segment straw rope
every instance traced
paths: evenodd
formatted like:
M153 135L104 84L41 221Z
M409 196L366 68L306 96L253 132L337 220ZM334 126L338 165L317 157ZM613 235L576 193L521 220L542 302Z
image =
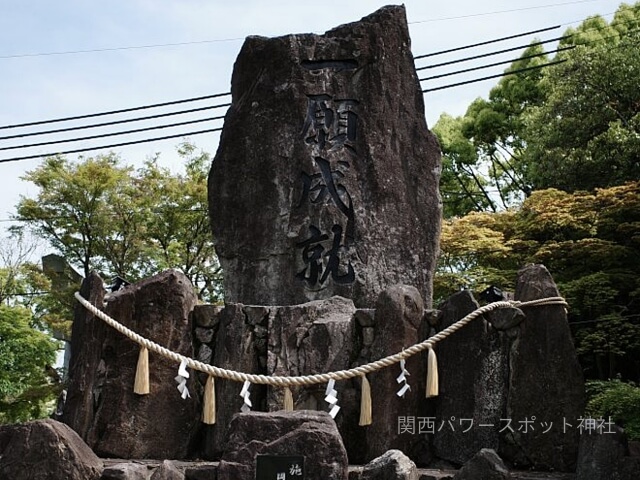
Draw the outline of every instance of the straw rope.
M97 308L76 292L75 297L87 310L113 328L133 341L153 352L178 363L185 361L189 368L220 378L241 382L248 381L253 384L271 385L277 387L304 386L326 383L331 379L336 380L346 380L374 372L395 364L402 360L428 349L432 349L436 344L475 319L484 314L499 308L524 307L555 305L568 306L563 297L551 297L524 302L514 301L501 301L492 303L479 308L435 335L402 351L370 363L346 370L303 376L274 376L244 373L213 366L176 353L141 336L118 322Z

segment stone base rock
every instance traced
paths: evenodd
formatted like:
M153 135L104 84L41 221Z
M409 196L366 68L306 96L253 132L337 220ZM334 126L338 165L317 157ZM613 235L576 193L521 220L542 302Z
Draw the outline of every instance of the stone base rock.
M105 468L99 480L148 480L152 473L152 469L145 465L136 463L121 463L109 466Z
M606 432L600 433L595 431L591 433L583 433L580 438L576 475L579 480L637 480L640 476L640 458L630 456L626 437L622 429L614 426L611 433Z
M363 469L360 480L418 480L419 476L415 464L408 457L398 450L390 450L376 458L367 464Z
M74 431L66 425L54 420L41 420L22 424L0 426L0 478L10 480L99 480L103 467L102 462Z
M149 480L185 480L185 476L170 460L165 460L155 471Z
M579 432L578 425L586 403L582 370L578 362L572 339L565 308L560 305L522 307L527 318L516 327L517 331L509 352L509 391L504 419L513 421L511 430L504 428L498 452L503 458L518 468L532 468L542 470L575 471L578 450ZM516 285L515 300L527 301L560 296L558 289L547 269L542 265L528 265L519 271ZM526 425L536 428L520 428Z
M453 480L510 480L512 477L501 459L493 449L482 449L462 467L459 471L453 478Z
M255 480L256 456L260 454L304 456L305 480L347 480L348 468L347 456L339 433L333 420L328 414L314 411L295 411L264 413L258 412L240 413L235 416L230 425L227 447L220 462L218 470L218 480Z
M73 325L69 388L62 420L73 428L97 454L107 457L126 458L185 458L200 426L201 411L196 376L191 374L187 384L192 397L182 400L174 379L177 374L179 364L152 353L149 354L150 395L139 396L133 393L134 378L140 349L138 345L88 312L83 306L77 305ZM108 296L105 311L110 316L139 334L175 352L193 358L192 328L189 316L197 301L192 285L184 274L170 270L127 287ZM93 273L83 283L81 294L100 308L104 294L102 281Z

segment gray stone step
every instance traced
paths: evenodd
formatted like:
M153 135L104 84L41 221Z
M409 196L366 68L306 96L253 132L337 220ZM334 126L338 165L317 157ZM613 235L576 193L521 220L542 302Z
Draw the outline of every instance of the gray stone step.
M216 480L215 472L219 462L197 461L174 461L174 463L180 470L184 472L187 480ZM510 471L514 480L576 480L576 474L552 472L518 471ZM457 471L453 470L429 469L418 469L419 476L420 480L443 480L452 479ZM119 464L127 463L139 465L144 465L151 470L159 466L163 462L160 460L151 460L147 459L141 460L102 459L106 470ZM349 468L349 480L359 480L363 467L364 466L352 465Z

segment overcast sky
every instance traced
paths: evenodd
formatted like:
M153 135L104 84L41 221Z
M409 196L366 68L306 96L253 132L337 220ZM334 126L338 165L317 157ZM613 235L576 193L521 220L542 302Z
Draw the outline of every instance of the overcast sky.
M233 63L247 35L277 36L293 33L323 32L338 25L355 21L390 2L371 0L329 0L319 1L283 0L264 1L250 0L112 0L99 2L84 0L0 0L0 126L132 107L229 91ZM609 21L621 2L610 0L450 0L446 1L406 0L406 6L414 56L560 24L561 29L537 35L544 40L559 36L569 26L574 26L589 15L601 14ZM474 98L487 95L496 80L425 94L427 122L431 127L443 112L461 116ZM20 179L25 172L36 167L40 159L0 164L0 220L10 219L20 195L35 196L35 188ZM0 159L80 148L220 126L220 121L136 135L18 150L0 150ZM165 141L114 149L126 162L138 164L157 152L165 166L177 167L176 146L180 140ZM466 56L527 43L532 36L438 57L437 61L453 60ZM0 141L0 147L109 132L106 128L57 136L47 136ZM121 125L118 129L139 128L223 114L222 109L195 115ZM425 88L502 72L506 65L464 76L450 77L422 84ZM190 137L197 146L214 154L217 147L217 133ZM463 67L515 58L519 52L468 63ZM39 129L86 124L107 119L103 118L43 126ZM204 102L150 112L135 112L132 116L213 104ZM0 136L35 131L31 129L0 130ZM0 224L0 237L10 223L3 220ZM428 60L417 60L416 66L428 65Z

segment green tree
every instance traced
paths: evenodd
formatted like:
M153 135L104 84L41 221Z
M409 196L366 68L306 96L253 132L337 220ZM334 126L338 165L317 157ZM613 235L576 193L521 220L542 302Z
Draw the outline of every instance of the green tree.
M600 17L590 18L577 29L568 31L572 36L563 43L577 45L573 50L559 54L566 62L553 68L546 69L540 87L547 94L543 102L529 109L525 116L526 128L521 132L527 143L525 165L526 178L536 188L557 188L568 191L586 190L617 185L640 178L640 94L636 80L640 74L640 56L637 51L640 40L640 2L632 6L623 4L609 25Z
M521 160L526 145L522 137L524 126L524 113L533 106L540 105L545 96L541 89L542 70L530 70L505 76L490 92L488 101L478 97L468 108L464 116L455 118L447 114L441 116L433 129L440 142L443 154L443 172L441 180L445 218L455 215L463 215L471 211L495 211L508 208L514 203L529 195L531 190L525 179L524 164ZM520 58L511 64L505 73L537 66L546 62L547 58L541 46L533 45L524 51Z
M463 286L478 291L491 284L511 289L517 268L526 263L543 263L550 269L561 292L569 302L569 319L572 324L579 355L587 376L600 379L612 378L619 374L634 381L640 380L640 278L637 274L640 269L640 182L636 181L624 185L597 190L593 193L577 192L573 194L553 189L534 191L518 210L494 213L474 213L447 221L442 225L441 254L435 286L436 296L442 299Z
M48 413L47 404L56 398L59 388L57 374L52 368L59 345L46 334L31 326L32 314L30 310L21 306L10 306L2 304L0 308L0 423L7 423L23 421L44 416Z
M22 198L17 207L17 219L28 223L34 233L47 240L51 246L72 264L79 266L86 277L92 269L101 270L105 268L104 242L117 236L127 248L129 243L128 232L115 221L114 212L110 201L118 201L118 193L123 193L129 180L130 168L119 167L119 161L113 153L73 163L59 156L46 158L42 165L26 174L24 179L34 184L39 190L36 198ZM119 259L115 258L113 263L117 268Z
M147 162L138 175L138 185L141 190L150 193L146 197L153 215L149 216L145 224L147 245L151 245L154 252L151 256L155 259L157 269L176 268L182 271L197 288L200 297L212 302L219 302L222 297L222 272L214 249L208 215L207 178L211 160L207 153L197 152L192 144L183 144L179 150L179 154L185 161L185 174L172 175L167 169L160 168L155 161Z
M640 441L640 387L631 383L626 383L617 379L609 381L593 381L587 382L587 394L589 398L585 412L593 418L602 418L608 421L610 419L623 427L630 440Z
M185 160L185 174L175 174L158 166L156 160L150 160L137 170L124 164L114 154L102 155L73 162L60 157L47 158L41 166L27 173L25 179L39 187L36 198L23 198L17 206L17 218L25 222L35 233L48 241L50 245L72 265L78 266L85 276L94 269L106 277L118 276L133 281L169 268L175 268L184 272L197 288L199 296L206 301L220 301L220 270L214 251L207 213L207 199L206 180L210 160L207 154L197 152L192 145L184 144L178 152Z

